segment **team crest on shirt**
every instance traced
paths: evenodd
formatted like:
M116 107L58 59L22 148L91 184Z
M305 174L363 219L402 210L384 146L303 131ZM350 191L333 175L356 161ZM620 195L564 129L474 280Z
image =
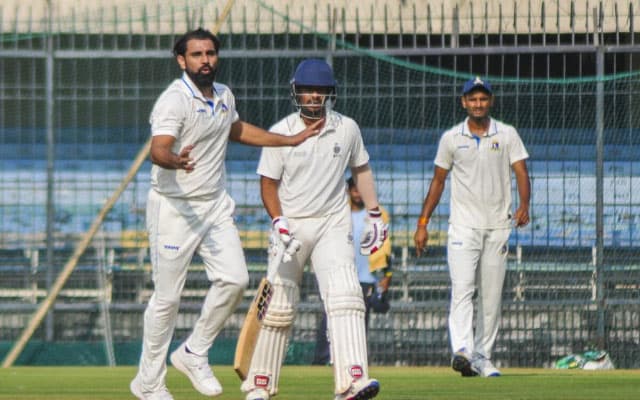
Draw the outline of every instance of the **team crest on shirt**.
M340 144L336 142L335 144L334 142L333 153L333 157L335 158L340 156L341 150Z
M491 144L491 150L495 151L499 151L500 150L500 146L498 141L493 141Z

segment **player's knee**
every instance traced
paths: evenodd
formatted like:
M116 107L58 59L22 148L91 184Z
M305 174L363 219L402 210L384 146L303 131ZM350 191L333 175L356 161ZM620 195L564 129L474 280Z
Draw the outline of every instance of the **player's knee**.
M222 279L222 284L226 286L232 287L236 287L238 291L244 291L248 286L250 282L249 275L245 268L242 272L239 271L232 275L230 275Z
M328 284L327 292L325 297L338 296L346 296L359 295L361 298L362 289L360 284L358 278L355 266L352 264L346 264L336 268L332 273L331 279Z
M156 311L163 313L170 312L178 309L180 304L180 293L170 293L160 294L157 292L155 292L153 302L155 306Z
M362 295L362 290L357 278L355 271L355 267L351 264L347 264L342 268L337 269L328 286L328 290L325 297L326 307L329 316L333 316L346 313L364 313L365 309L365 305Z
M327 312L329 317L337 315L352 313L365 313L365 306L362 295L363 294L354 292L347 294L329 296L326 301Z
M230 283L231 286L235 288L238 292L244 292L247 288L249 284L249 278L248 274L242 277L241 277L236 281Z
M291 326L295 316L295 307L298 301L299 295L299 290L298 285L294 282L286 279L276 278L273 283L273 295L262 323L266 326L277 328L282 328Z

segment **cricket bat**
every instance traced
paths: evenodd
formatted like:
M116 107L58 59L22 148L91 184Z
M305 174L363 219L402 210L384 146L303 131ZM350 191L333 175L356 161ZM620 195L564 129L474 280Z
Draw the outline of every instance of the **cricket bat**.
M269 263L267 276L262 278L246 316L238 338L234 360L234 369L238 376L243 381L247 378L251 362L260 330L262 326L262 322L267 310L273 294L273 288L271 283L278 267L281 262L290 260L292 255L300 248L300 242L293 238L291 242L285 249L284 245L278 247L278 251Z
M241 380L244 381L247 377L251 361L259 333L262 325L262 321L265 315L273 293L273 288L271 283L267 277L262 278L254 298L251 304L240 332L237 343L234 360L234 369Z

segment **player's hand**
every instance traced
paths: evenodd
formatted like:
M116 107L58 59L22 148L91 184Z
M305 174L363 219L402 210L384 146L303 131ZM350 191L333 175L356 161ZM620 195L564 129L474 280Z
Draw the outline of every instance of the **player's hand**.
M382 290L383 293L387 292L391 283L391 276L384 276L384 277L380 279L378 283L378 287Z
M292 258L295 253L301 248L301 242L296 239L292 236L291 240L288 245L284 250L283 259L282 257L282 262L289 262Z
M527 225L530 221L529 212L528 207L524 207L520 206L516 211L513 218L516 227L519 227Z
M194 170L195 164L191 156L191 152L195 145L188 145L182 149L178 155L178 169L184 169L188 173Z
M365 219L365 226L360 245L360 253L366 256L374 253L381 248L383 243L386 239L388 234L388 225L383 222L381 212L378 210L369 210L366 218Z
M324 124L325 119L323 118L316 121L312 124L306 127L306 129L293 136L290 137L292 146L295 146L303 142L310 137L314 136L319 134Z
M283 216L278 216L272 220L272 227L276 237L285 245L285 249L290 242L292 238L289 227L288 219Z
M416 257L420 257L422 253L425 249L428 242L428 232L425 226L419 226L416 230L414 237L414 241L416 253Z
M272 224L272 232L270 241L272 254L276 255L278 251L282 251L282 262L287 262L291 260L293 255L300 249L301 245L300 241L296 240L293 236L290 231L288 220L285 216L280 216L273 219Z

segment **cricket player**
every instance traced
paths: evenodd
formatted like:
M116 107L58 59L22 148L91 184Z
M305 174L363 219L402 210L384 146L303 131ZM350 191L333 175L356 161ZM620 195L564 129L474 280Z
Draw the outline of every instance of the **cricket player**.
M294 236L301 243L301 247L291 260L278 265L273 284L274 291L258 337L248 376L241 386L247 400L267 400L278 393L278 382L299 295L299 287L306 262L310 261L315 273L327 316L334 370L335 400L363 400L375 397L379 390L379 381L369 378L364 318L365 306L355 266L351 218L344 178L345 171L349 168L363 199L368 215L360 249L363 254L370 254L380 248L387 235L387 226L382 220L368 155L358 126L355 121L332 110L336 97L336 84L331 67L321 59L306 59L297 66L291 84L291 96L297 110L274 125L270 130L288 136L324 117L324 123L320 134L295 148L263 149L257 171L261 178L261 194L266 210L272 219L272 248L277 249L290 242ZM272 250L269 257L277 257Z
M234 202L226 192L224 161L228 140L256 146L287 146L299 144L311 135L319 133L315 125L310 125L298 135L285 136L272 134L239 119L233 95L228 87L215 81L220 43L217 37L207 30L198 29L186 33L177 40L174 47L175 59L184 73L163 92L154 105L150 118L152 138L150 154L153 164L151 172L151 187L148 195L146 220L149 237L150 255L153 271L154 292L149 301L144 316L144 334L139 370L130 387L132 393L141 400L173 400L165 384L166 357L173 333L188 266L195 252L201 256L211 285L192 333L171 355L173 365L188 376L196 390L206 396L217 396L223 389L208 365L208 351L227 318L235 309L248 282L248 274L239 236L233 218Z
M419 218L414 238L417 256L421 255L428 241L428 222L441 197L447 176L451 171L451 187L450 212L447 245L447 257L451 281L451 298L449 320L450 339L453 353L452 368L463 376L480 375L486 377L500 376L500 371L492 364L492 351L499 327L502 291L505 276L509 237L512 225L519 227L529 224L530 182L526 164L528 154L516 130L512 127L488 116L494 100L491 84L479 77L466 81L462 90L461 103L468 115L465 121L446 131L441 137L435 159L434 175ZM512 169L515 175L519 197L518 208L512 213ZM478 290L475 333L473 329L474 306L473 298L474 290Z

